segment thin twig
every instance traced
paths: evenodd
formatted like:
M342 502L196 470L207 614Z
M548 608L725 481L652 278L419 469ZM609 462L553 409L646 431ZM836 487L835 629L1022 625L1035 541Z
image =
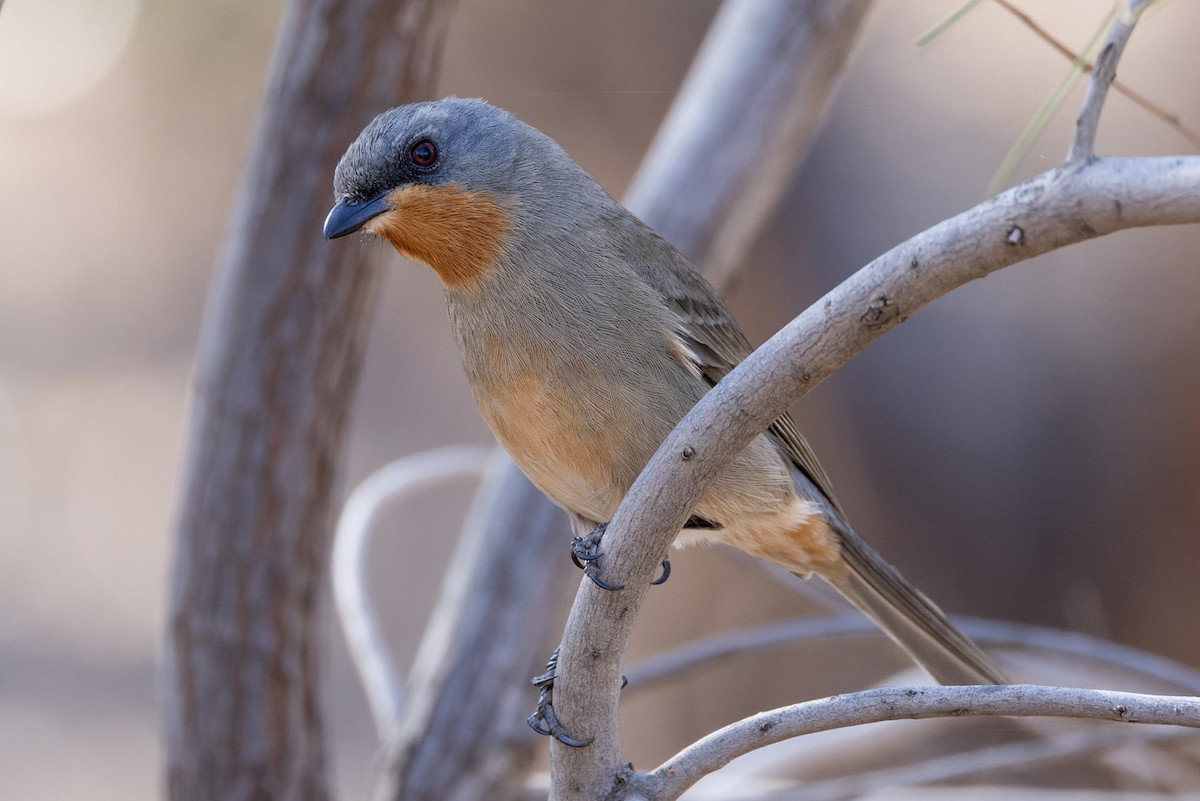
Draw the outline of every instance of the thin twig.
M632 779L636 789L651 798L674 798L704 775L759 747L805 734L888 720L976 716L1060 717L1108 720L1117 722L1174 725L1200 728L1200 698L1159 696L1075 688L1047 687L1032 685L1005 685L995 686L883 688L802 703L754 715L710 734L672 757L649 774Z
M1092 80L1077 121L1076 134L1067 158L1067 164L1079 164L1094 158L1094 146L1100 118L1107 92L1115 78L1117 65L1141 13L1155 0L1129 0L1128 6L1114 21L1107 40L1101 50L1094 66Z
M1082 55L1092 53L1098 49L1117 14L1119 8L1115 7L1101 20L1080 55L1071 65L1026 124L1009 149L985 191L985 195L993 195L1004 187L1033 147L1033 143L1041 136L1075 84L1085 75L1085 68L1090 66Z

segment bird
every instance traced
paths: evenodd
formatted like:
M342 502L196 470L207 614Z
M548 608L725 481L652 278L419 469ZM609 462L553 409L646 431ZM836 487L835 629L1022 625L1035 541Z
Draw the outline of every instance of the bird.
M428 264L442 281L453 336L479 412L501 444L534 485L571 515L577 532L601 532L656 449L685 414L753 349L719 294L680 252L607 193L551 138L507 111L479 99L449 98L388 109L371 121L346 151L334 171L335 203L323 226L327 240L363 231L388 241L400 254ZM928 599L865 542L848 521L826 473L786 412L744 448L700 501L674 543L724 542L806 578L815 573L831 584L942 684L1006 684L1003 672ZM594 547L578 550L600 585Z

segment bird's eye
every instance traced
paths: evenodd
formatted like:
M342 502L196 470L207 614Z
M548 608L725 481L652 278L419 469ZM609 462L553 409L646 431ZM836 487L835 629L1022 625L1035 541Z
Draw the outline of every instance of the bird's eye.
M422 140L411 147L410 156L413 163L420 167L428 167L434 164L437 158L437 149L433 142L429 140Z

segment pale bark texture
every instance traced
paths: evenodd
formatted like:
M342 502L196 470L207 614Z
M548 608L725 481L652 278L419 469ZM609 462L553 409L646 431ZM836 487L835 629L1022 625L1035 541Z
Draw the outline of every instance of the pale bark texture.
M321 236L321 222L332 200L331 174L339 155L372 115L386 107L429 95L451 2L424 0L345 2L341 0L296 0L290 5L279 37L263 108L202 335L170 590L165 690L168 796L177 801L329 798L322 717L317 695L318 632L316 614L328 558L332 500L345 420L354 392L375 280L373 269L347 248L329 248Z

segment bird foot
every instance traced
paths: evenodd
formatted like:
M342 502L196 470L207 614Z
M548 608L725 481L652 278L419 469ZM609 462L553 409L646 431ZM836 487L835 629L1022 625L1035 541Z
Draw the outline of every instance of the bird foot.
M571 544L571 558L575 566L583 570L585 575L598 586L605 590L614 591L623 589L623 585L610 584L599 577L599 569L597 561L603 553L600 549L600 544L607 527L607 523L600 523L593 531L586 535L574 537Z
M669 578L671 574L671 564L668 556L664 555L661 562L661 572L660 576L651 582L651 586L656 586L664 584Z
M594 739L579 740L568 735L554 712L552 701L553 687L557 674L557 666L560 650L556 648L546 664L546 672L531 679L531 683L540 689L538 704L534 713L526 721L533 731L541 735L550 736L567 746L577 748L589 746Z
M603 555L600 544L607 527L607 523L601 523L587 535L574 537L571 546L571 558L576 567L580 568L589 579L602 589L613 591L624 589L623 585L610 584L599 577L598 559ZM662 571L659 577L650 583L653 586L661 585L667 581L672 571L668 556L662 558Z

